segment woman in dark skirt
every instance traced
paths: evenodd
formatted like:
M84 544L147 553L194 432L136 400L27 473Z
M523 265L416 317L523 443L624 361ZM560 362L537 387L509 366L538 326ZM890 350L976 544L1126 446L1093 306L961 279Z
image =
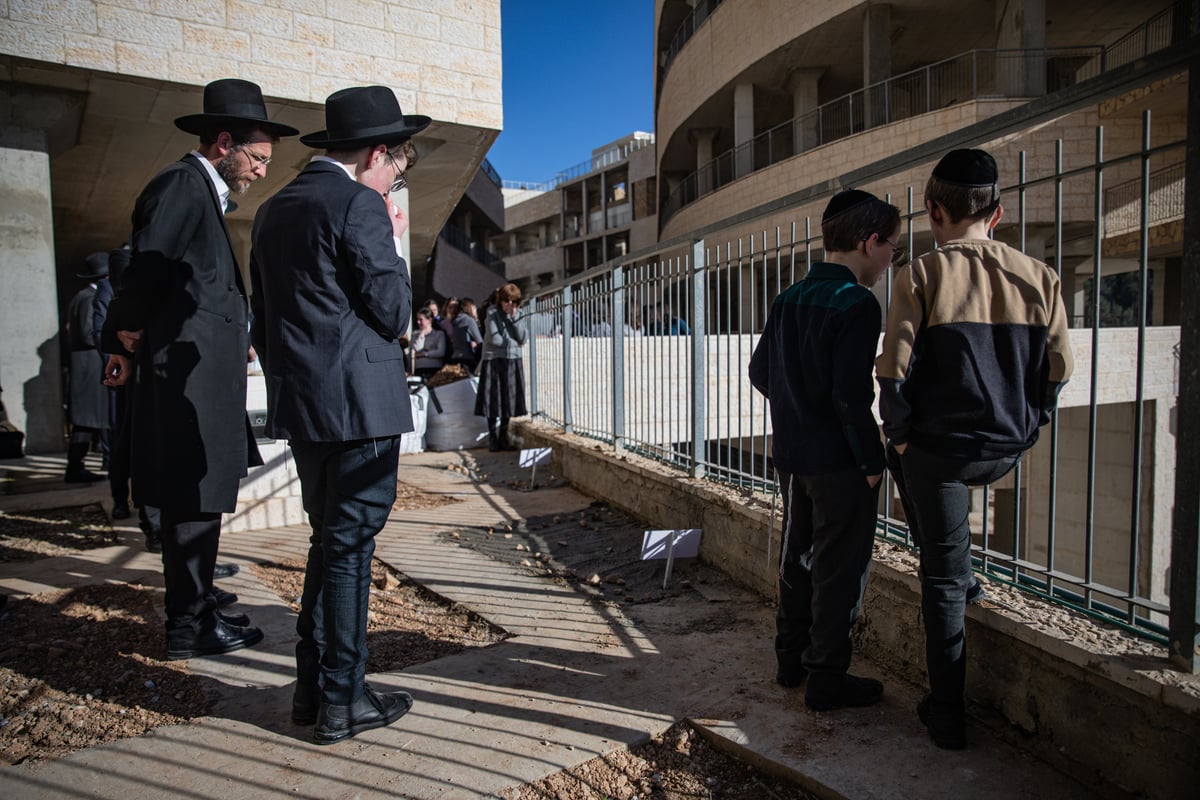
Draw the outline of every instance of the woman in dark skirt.
M489 433L489 451L516 449L509 440L508 427L510 417L527 415L521 348L527 339L527 328L518 312L521 295L520 288L508 282L493 292L485 313L482 350L475 414L487 418Z

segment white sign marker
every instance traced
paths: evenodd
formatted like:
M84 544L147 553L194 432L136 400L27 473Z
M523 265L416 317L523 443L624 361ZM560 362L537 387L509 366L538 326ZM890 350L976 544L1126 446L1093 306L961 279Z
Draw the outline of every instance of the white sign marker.
M542 448L530 448L521 450L519 456L519 467L524 468L528 467L531 468L531 473L530 490L534 489L536 485L536 469L539 464L547 464L551 463L552 457L552 448L546 447Z
M665 590L670 579L675 558L697 557L698 553L701 533L701 529L686 529L682 530L668 530L646 531L644 535L641 556L641 560L667 559L663 586Z

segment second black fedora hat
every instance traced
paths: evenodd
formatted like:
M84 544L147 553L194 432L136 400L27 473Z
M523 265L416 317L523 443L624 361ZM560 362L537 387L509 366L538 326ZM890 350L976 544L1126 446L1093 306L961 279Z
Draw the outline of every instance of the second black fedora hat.
M311 147L326 149L343 149L378 144L391 145L412 137L430 124L430 117L421 115L404 115L393 91L385 86L348 87L327 97L325 111L327 129L299 137L302 143Z
M239 79L220 79L205 85L203 101L204 113L181 116L175 120L175 125L185 132L198 135L210 124L231 122L252 123L268 132L281 137L297 135L299 131L293 127L268 120L261 89L257 84Z

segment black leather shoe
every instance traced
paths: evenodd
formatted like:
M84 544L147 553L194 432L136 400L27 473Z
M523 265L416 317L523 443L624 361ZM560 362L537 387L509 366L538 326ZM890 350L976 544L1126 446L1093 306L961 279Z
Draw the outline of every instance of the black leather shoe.
M965 712L960 708L949 708L934 704L932 695L926 695L917 706L917 714L929 733L932 740L939 748L951 750L964 749L967 745L965 733Z
M350 705L333 705L322 703L319 710L313 740L318 744L331 744L354 736L364 731L389 725L396 721L412 707L413 697L404 691L381 693L367 686L360 698Z
M239 565L234 563L219 563L214 565L214 579L223 579L231 577L239 573L240 569Z
M776 683L785 688L794 688L803 684L807 677L807 670L802 667L787 667L780 665L777 670L776 679Z
M319 687L313 686L302 687L298 681L293 697L291 719L294 724L304 726L314 725L317 721L321 695Z
M131 517L131 511L129 505L124 502L114 502L113 508L111 514L111 518L114 520L124 520Z
M162 553L162 543L160 534L156 531L153 532L144 532L145 540L145 546L147 551L153 553Z
M249 617L245 614L227 614L217 611L216 613L218 618L227 625L242 627L250 627L250 622Z
M263 633L259 628L228 625L216 617L213 626L209 631L197 634L190 631L185 631L168 634L167 645L167 660L176 660L227 653L257 644L263 639Z
M106 480L106 478L91 472L85 468L67 471L64 477L64 482L69 483L94 483Z
M212 592L218 608L225 608L238 602L238 596L234 593L225 591L214 586Z
M965 598L965 602L969 604L979 604L987 599L987 594L982 584L976 576L972 575L971 580L966 592Z
M877 703L882 698L883 686L879 681L873 679L857 677L849 673L814 673L809 676L805 697L805 702L808 707L817 711L828 711L848 707L861 707Z

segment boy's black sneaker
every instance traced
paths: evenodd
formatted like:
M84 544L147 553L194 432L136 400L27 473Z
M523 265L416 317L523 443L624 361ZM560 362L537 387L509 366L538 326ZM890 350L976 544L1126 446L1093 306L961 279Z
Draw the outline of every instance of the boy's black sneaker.
M931 738L939 748L951 750L964 749L967 744L965 734L965 714L962 709L935 705L931 695L926 695L916 707L918 716L927 729Z
M848 707L859 707L871 705L878 702L882 698L883 688L881 682L873 679L854 676L847 673L812 673L808 678L808 683L805 695L805 702L808 707L816 711L828 711Z
M786 666L780 664L777 670L776 679L776 683L785 688L794 688L803 684L807 677L807 671L804 667Z

